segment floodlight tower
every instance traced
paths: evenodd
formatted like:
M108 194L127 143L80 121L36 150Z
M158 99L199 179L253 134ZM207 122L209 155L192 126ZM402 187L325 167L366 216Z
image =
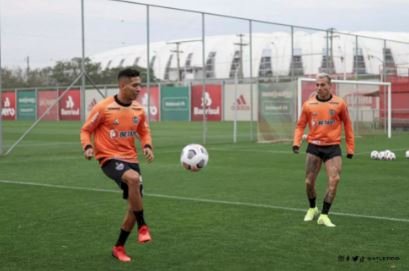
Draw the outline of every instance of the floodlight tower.
M236 35L240 38L240 42L238 43L234 43L234 45L238 45L240 49L239 48L240 58L239 67L235 67L239 69L239 77L242 78L243 78L243 47L248 45L248 43L244 43L243 40L243 38L244 34L240 34Z
M195 39L193 40L185 40L179 41L167 42L167 44L175 44L176 48L173 50L171 50L171 52L176 54L177 64L177 77L179 83L181 81L181 77L180 60L180 54L184 52L181 50L180 49L180 45L184 43L194 42L203 41L200 39Z

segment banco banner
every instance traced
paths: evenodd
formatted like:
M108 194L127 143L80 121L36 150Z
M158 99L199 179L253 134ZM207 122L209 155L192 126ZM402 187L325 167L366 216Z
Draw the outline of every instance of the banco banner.
M167 86L165 87L161 87L160 93L161 99L160 103L161 105L161 120L175 120L190 121L190 104L189 87L171 87Z

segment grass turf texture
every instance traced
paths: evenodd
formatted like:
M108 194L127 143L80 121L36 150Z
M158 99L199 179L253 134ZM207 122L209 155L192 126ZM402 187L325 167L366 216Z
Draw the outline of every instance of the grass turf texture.
M292 155L290 144L258 144L250 142L250 124L239 125L239 143L232 145L232 125L228 123L208 123L209 134L207 148L210 155L209 165L203 171L196 173L187 172L178 164L181 148L189 143L202 141L202 123L152 123L156 158L153 164L141 163L145 186L145 213L152 232L153 242L144 246L137 244L134 231L127 244L127 252L134 260L129 264L119 263L110 256L110 249L116 240L126 207L115 184L102 174L95 161L87 161L83 158L79 143L79 122L41 122L9 156L0 158L0 262L0 270L246 270L406 270L409 266L409 214L407 202L409 188L408 175L409 160L404 158L408 135L404 133L396 134L391 140L382 135L357 138L357 155L351 160L343 159L343 170L336 200L331 210L331 219L338 226L332 229L302 221L307 204L304 188L305 143L299 155ZM9 146L30 124L26 122L3 122L4 143ZM397 161L375 161L369 159L369 152L373 150L391 149L398 155ZM324 169L317 180L318 204L320 209L326 184ZM399 260L383 260L382 257L399 257ZM360 263L360 257L367 257Z

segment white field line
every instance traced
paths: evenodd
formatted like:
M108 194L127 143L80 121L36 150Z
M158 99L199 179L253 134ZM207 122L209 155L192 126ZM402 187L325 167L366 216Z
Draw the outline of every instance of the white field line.
M287 154L292 154L291 146L289 145L288 150L276 150L256 149L252 147L247 148L243 147L239 148L209 147L208 150L217 151L243 152L264 153ZM49 143L21 143L16 147L42 147L47 146L51 147L65 145L73 145L78 146L79 154L81 150L81 145L77 142L51 142ZM355 155L369 155L371 151L364 151L355 153ZM168 150L166 151L159 151L162 153L179 153L179 151ZM403 149L390 149L390 151L397 152L401 151L405 151L408 149ZM9 147L6 144L5 147Z
M279 206L263 204L252 203L246 202L228 201L197 198L176 196L159 194L151 193L145 193L144 196L152 197L170 199L187 201L200 202L215 204L231 205L240 206L259 208L271 209L298 212L305 212L305 209ZM29 182L25 182L6 180L0 180L0 183L5 184L22 185L31 186L35 186L51 188L58 189L79 190L84 191L103 192L112 193L120 193L119 190L104 189L87 187L69 186ZM391 221L398 222L409 223L409 219L378 216L348 213L336 212L331 212L331 215L335 215L349 217L362 218L378 220Z

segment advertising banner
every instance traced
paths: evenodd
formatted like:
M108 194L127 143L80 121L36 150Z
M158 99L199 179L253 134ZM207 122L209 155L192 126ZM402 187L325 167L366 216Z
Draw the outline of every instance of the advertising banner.
M20 120L35 120L36 118L37 108L37 104L36 93L34 89L27 89L23 90L17 90L17 119Z
M95 105L100 101L104 99L104 97L95 89L87 89L85 93L86 118L87 118L90 112ZM102 94L105 94L105 92L103 89L101 90Z
M161 112L161 120L175 120L186 121L190 120L190 106L189 87L171 87L167 86L165 87L161 87L160 94L161 100L160 98Z
M258 104L257 85L253 85L253 99L251 99L251 84L241 84L237 85L231 84L225 84L224 87L224 97L223 101L224 115L224 120L233 121L236 115L238 121L251 121L251 111L253 111L253 120L257 121L258 115Z
M222 89L221 85L215 85L206 85L204 95L203 95L202 91L203 85L198 85L192 86L191 105L191 119L194 121L202 121L204 113L206 115L206 119L210 121L221 121L222 117Z
M54 104L58 97L59 92L56 90L38 90L37 96L38 104L37 102L38 107L37 108L37 116L39 117L43 115L50 106ZM58 120L59 115L58 112L58 103L56 103L43 118L43 120Z
M295 82L282 82L284 83L264 84L258 84L259 94L258 140L261 141L281 140L291 138L293 133L293 129L296 119L295 109L296 101L296 86Z
M160 97L159 93L159 89L156 85L155 87L150 87L149 104L150 104L149 108L150 116L150 121L159 121L160 119L160 101L159 97ZM142 88L140 93L138 97L138 101L144 108L145 112L148 112L148 89L144 87L145 88Z
M59 103L59 114L60 120L79 120L81 119L80 112L80 90L78 89L69 89L63 96L60 100ZM61 95L64 91L60 90L59 94Z
M1 93L1 103L2 107L1 112L1 116L3 120L15 120L16 118L16 98L15 91L4 91L2 92Z

